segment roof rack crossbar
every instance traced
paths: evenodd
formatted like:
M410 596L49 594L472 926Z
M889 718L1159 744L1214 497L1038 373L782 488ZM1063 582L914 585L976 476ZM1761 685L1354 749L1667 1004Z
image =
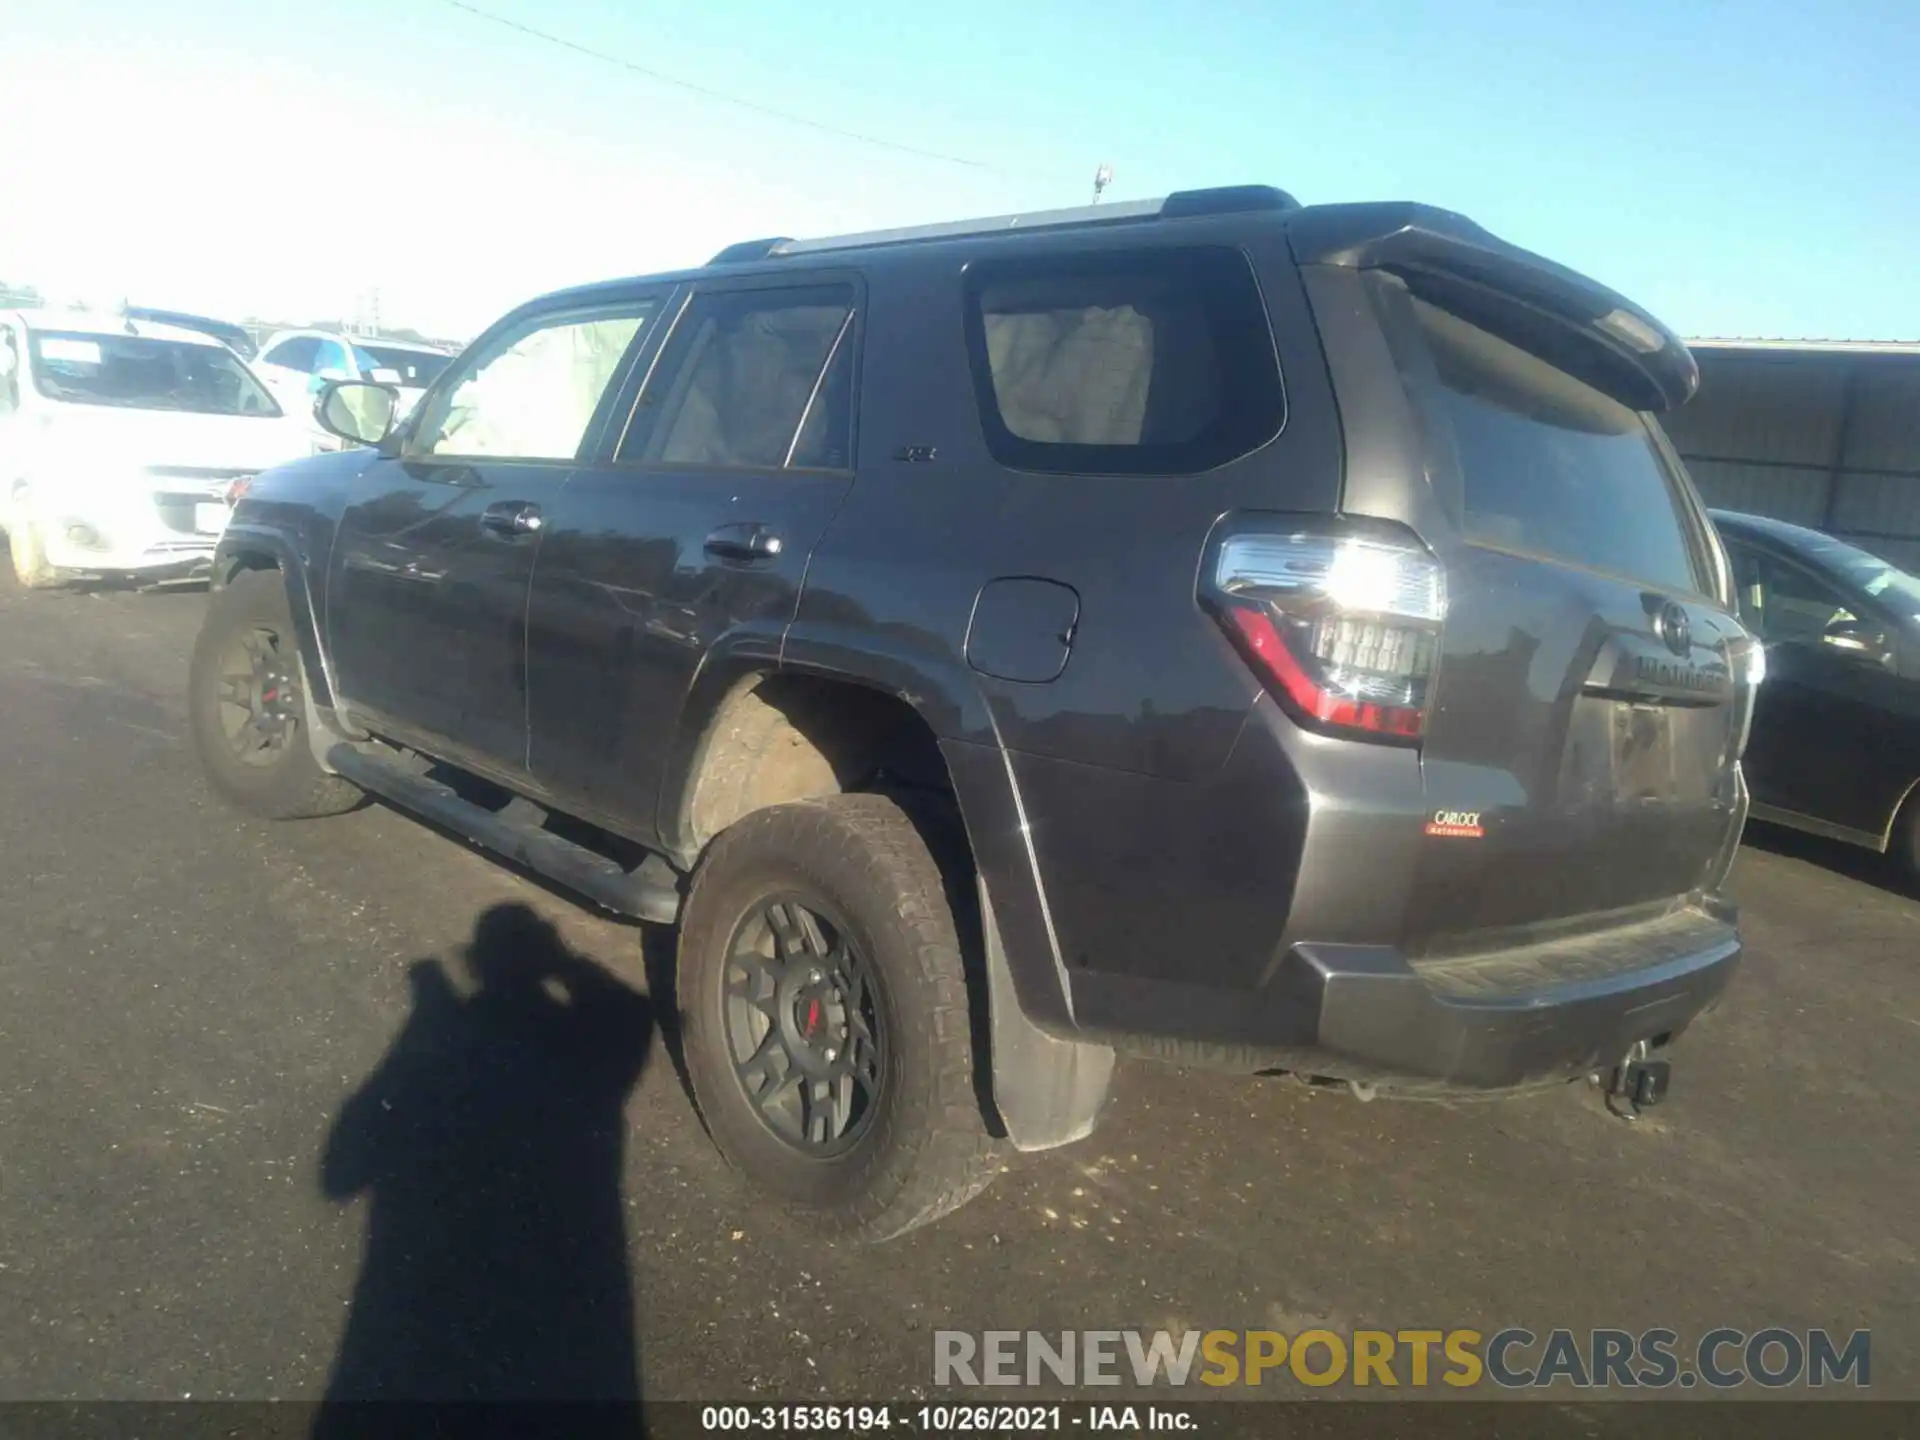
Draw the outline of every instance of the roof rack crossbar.
M710 264L742 263L784 256L809 254L1009 232L1087 227L1250 211L1296 210L1300 204L1288 193L1268 186L1237 186L1176 192L1165 197L1098 204L807 239L782 239L741 242L720 252Z

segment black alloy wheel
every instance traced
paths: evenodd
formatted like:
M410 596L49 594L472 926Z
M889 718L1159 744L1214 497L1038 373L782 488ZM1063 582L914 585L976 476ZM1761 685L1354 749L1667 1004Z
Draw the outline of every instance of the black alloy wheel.
M290 657L289 647L277 632L264 626L253 626L236 634L222 652L219 669L218 713L221 729L236 759L248 766L262 767L276 764L297 734L303 704L296 662Z
M753 1110L775 1136L804 1152L827 1159L857 1143L876 1116L887 1066L887 1040L869 965L840 928L820 913L819 903L781 896L751 912L735 931L723 971L725 1028L734 1074Z
M189 717L194 744L209 780L224 797L250 814L277 819L310 818L353 810L365 797L347 781L323 768L314 752L301 656L284 577L275 570L244 570L213 594L193 654L189 679Z

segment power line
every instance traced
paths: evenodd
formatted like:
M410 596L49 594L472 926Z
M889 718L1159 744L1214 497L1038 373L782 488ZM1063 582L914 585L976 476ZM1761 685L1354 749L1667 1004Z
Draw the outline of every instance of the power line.
M537 28L459 0L439 0L443 4L480 19L592 59L616 66L649 80L783 122L879 148L986 173L1018 174L1024 173L971 158L918 147L819 121L691 82Z

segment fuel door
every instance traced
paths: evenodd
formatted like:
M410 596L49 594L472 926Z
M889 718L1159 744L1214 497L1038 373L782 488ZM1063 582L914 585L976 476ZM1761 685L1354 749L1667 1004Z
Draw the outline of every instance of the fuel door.
M979 673L1004 681L1039 684L1052 682L1062 674L1068 661L1080 614L1080 595L1068 585L1033 577L1008 577L988 581L976 598L964 648L968 664Z

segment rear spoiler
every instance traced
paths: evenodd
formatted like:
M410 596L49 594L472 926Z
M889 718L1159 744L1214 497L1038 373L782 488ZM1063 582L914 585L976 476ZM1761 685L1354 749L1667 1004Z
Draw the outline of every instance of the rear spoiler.
M1287 229L1296 263L1384 271L1399 277L1418 295L1572 371L1636 410L1675 410L1693 396L1700 382L1697 363L1680 338L1660 321L1619 294L1570 269L1501 240L1461 215L1416 203L1390 202L1309 207L1288 216Z

